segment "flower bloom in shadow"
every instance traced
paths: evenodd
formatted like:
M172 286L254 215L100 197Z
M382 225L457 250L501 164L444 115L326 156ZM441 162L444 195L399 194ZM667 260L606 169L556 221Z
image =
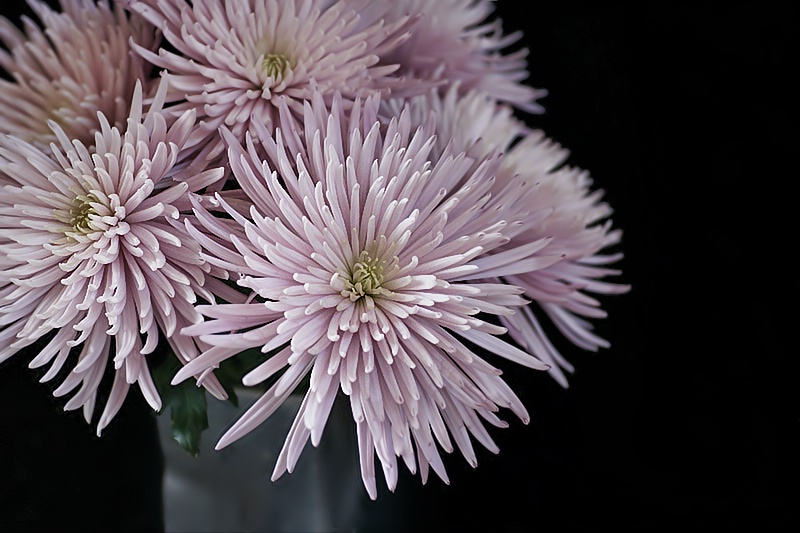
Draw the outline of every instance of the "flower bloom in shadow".
M490 0L378 0L373 2L366 14L375 18L384 17L388 20L409 16L418 18L409 38L400 45L382 56L382 63L401 65L397 73L405 77L428 81L438 81L442 95L456 84L461 94L473 91L480 91L499 101L530 113L540 113L544 110L537 100L547 95L547 90L532 87L524 83L528 76L526 57L529 51L524 48L511 50L522 36L520 32L504 33L501 20L489 18L494 10L494 2Z
M499 194L513 182L521 180L535 184L536 193L526 196L526 209L533 213L548 212L546 217L528 217L508 235L511 241L489 253L501 252L550 238L541 252L555 259L552 264L542 268L503 276L501 281L524 288L524 297L533 303L517 313L500 318L514 340L550 366L549 373L564 387L569 386L565 373L575 370L549 339L541 322L543 315L573 344L592 352L610 344L593 333L592 323L587 320L606 317L600 301L591 295L621 294L629 291L631 286L603 279L621 272L606 266L622 259L622 254L604 252L621 242L621 231L612 228L611 207L601 200L603 190L592 190L593 183L587 171L565 165L569 152L546 136L541 130L531 129L514 116L512 108L479 91L470 91L465 94L455 85L445 93L435 92L405 100L383 101L383 115L391 116L407 105L414 127L434 119L438 136L433 152L440 155L447 149L464 150L478 161L497 149L503 153L492 189L493 194Z
M137 15L126 12L119 2L84 0L61 0L61 11L56 11L40 0L28 0L30 6L41 22L41 27L29 19L24 19L24 33L8 20L0 16L0 39L9 51L0 50L0 65L13 79L0 81L0 133L7 133L45 150L57 139L48 122L55 121L70 139L76 139L88 146L94 142L94 135L100 128L96 113L101 111L112 126L124 127L136 82L144 84L146 94L150 85L150 64L132 53L129 41L133 37L145 49L154 50L159 42L159 34L150 24Z
M102 113L98 113L100 128L91 151L80 140L71 140L57 123L49 123L58 142L48 154L31 144L8 135L0 137L0 170L5 177L0 196L0 341L0 362L38 341L43 344L29 365L34 368L50 365L41 381L54 379L69 360L72 368L54 394L61 397L79 388L65 405L67 411L82 407L85 419L91 423L98 387L113 358L113 386L96 428L99 435L122 406L131 384L137 383L150 406L157 411L162 406L145 357L156 348L161 332L184 363L197 355L200 348L193 340L176 334L183 326L203 320L194 307L197 295L214 302L214 293L226 294L225 286L214 278L206 279L212 268L201 259L199 247L177 221L181 207L188 206L188 192L201 189L222 177L221 168L189 176L170 176L170 172L195 123L194 111L188 111L169 128L160 110L167 90L164 79L147 114L143 114L141 84L136 84L125 131L113 127ZM212 375L203 381L219 399L227 394Z
M218 441L218 449L242 437L270 416L307 375L310 384L273 471L273 479L293 470L306 441L318 444L338 390L348 396L356 427L363 482L371 498L376 498L375 453L380 461L388 488L396 488L399 458L425 481L431 467L443 481L448 479L437 445L449 453L454 443L472 466L477 464L471 437L493 452L499 451L483 424L507 426L495 413L502 407L510 409L527 424L529 417L522 403L500 377L501 372L477 353L479 348L529 368L545 370L548 366L500 337L506 330L489 319L512 314L526 303L518 287L492 279L546 267L554 259L539 254L549 238L498 251L510 241L507 234L533 215L524 209L526 196L534 192L533 184L522 179L491 195L500 161L496 153L476 161L462 151L431 157L436 138L430 124L414 130L405 111L384 125L378 120L379 95L356 101L349 114L337 97L329 108L319 92L305 108L303 133L292 128L293 120L272 134L264 127L242 147L234 135L226 134L232 172L252 203L248 210L225 202L225 191L195 204L196 222L187 222L187 230L203 245L207 262L240 275L238 284L258 296L248 304L199 306L208 320L182 330L214 346L179 370L173 384L213 367L243 350L259 348L269 357L244 377L244 385L270 384L267 390ZM241 227L226 239L211 239L207 234L222 231L220 213Z

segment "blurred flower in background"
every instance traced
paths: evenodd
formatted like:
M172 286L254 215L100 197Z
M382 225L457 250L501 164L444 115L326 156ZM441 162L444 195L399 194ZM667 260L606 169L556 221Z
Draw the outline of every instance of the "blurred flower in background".
M84 0L62 0L59 11L39 0L31 0L29 4L40 21L40 25L25 16L23 20L24 33L9 19L0 16L0 40L9 51L0 50L0 66L13 79L0 81L0 133L6 133L46 150L57 138L48 123L51 119L61 127L67 137L89 146L94 143L94 134L101 127L96 114L100 111L112 126L123 127L128 116L136 83L142 84L144 93L148 93L154 80L151 75L152 65L130 52L132 38L144 49L155 50L160 42L160 33L142 18L127 12L119 2Z
M501 316L500 320L515 341L551 367L547 370L564 388L569 385L563 370L574 370L549 340L537 316L543 314L574 344L592 352L610 344L592 333L592 323L575 315L597 319L605 317L598 300L586 294L620 294L628 291L630 286L601 279L622 273L603 266L621 260L621 254L600 254L620 242L621 232L612 228L610 206L601 201L602 191L591 189L592 181L586 171L564 165L570 153L539 130L532 129L516 117L512 108L479 91L473 90L464 94L456 81L446 93L436 92L407 99L414 127L434 118L437 134L433 153L437 156L448 148L465 152L479 161L494 149L503 153L491 192L498 195L513 182L528 181L536 188L536 193L525 196L523 209L529 214L506 233L511 242L500 247L499 251L547 240L539 255L549 258L549 264L502 276L502 281L524 288L524 296L534 303L515 313ZM385 104L387 115L397 113L406 100L391 100Z
M486 94L493 99L529 113L541 113L545 109L536 101L548 95L546 90L532 87L525 83L528 77L527 48L513 48L523 36L520 32L508 34L503 31L502 20L490 18L495 8L493 0L408 0L400 2L389 0L370 1L372 9L389 7L388 15L390 20L411 15L419 18L409 37L398 47L381 56L381 63L399 65L398 75L423 80L435 80L442 94L453 86L458 86L460 95L474 90Z

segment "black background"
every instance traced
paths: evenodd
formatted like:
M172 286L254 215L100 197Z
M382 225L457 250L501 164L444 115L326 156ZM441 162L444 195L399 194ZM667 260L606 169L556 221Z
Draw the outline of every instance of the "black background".
M364 502L360 531L800 531L798 477L798 367L795 337L800 291L797 260L795 98L797 12L790 3L536 3L500 1L496 9L507 31L521 30L530 53L530 84L548 89L545 114L526 118L571 151L570 163L588 170L614 210L615 226L623 229L621 281L634 286L629 294L601 299L609 315L596 328L613 346L597 353L585 353L563 342L556 344L577 368L567 391L543 374L505 366L507 378L532 413L528 427L507 415L511 428L490 432L502 450L497 456L478 449L479 467L474 470L456 455L444 459L452 481L449 488L435 478L422 488L418 478L403 473L394 496L381 487L378 502ZM0 462L0 515L39 526L55 518L68 529L114 528L158 529L159 495L152 480L160 467L138 435L152 435L149 414L134 393L101 442L77 416L65 415L21 363L0 364ZM135 516L134 508L150 521L136 526L112 517ZM17 15L17 3L2 6L12 21Z

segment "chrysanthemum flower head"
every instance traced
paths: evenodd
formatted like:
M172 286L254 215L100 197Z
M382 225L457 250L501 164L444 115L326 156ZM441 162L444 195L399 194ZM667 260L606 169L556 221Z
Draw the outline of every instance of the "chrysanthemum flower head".
M185 363L199 352L195 342L176 333L183 327L202 320L193 305L199 295L214 302L213 292L224 294L224 287L214 287L215 279L205 280L210 267L201 260L199 247L176 220L189 192L203 188L221 177L221 168L189 176L171 176L171 170L195 123L194 112L188 111L169 128L160 112L166 90L165 79L147 113L143 115L141 84L136 83L125 131L118 130L101 112L93 152L79 140L71 140L59 124L49 122L56 140L49 154L29 143L8 135L0 137L0 169L6 177L0 197L0 363L38 341L44 345L30 363L32 369L50 364L41 381L53 380L66 365L73 367L55 391L57 397L78 389L64 407L69 410L82 407L86 421L90 423L100 381L109 369L114 375L110 395L97 426L98 435L117 413L132 383L137 383L148 403L157 411L162 406L145 359L164 335L179 358ZM208 389L222 399L226 394L212 375L205 380Z
M525 296L535 303L516 316L502 318L511 335L519 343L551 365L551 375L566 388L567 380L562 369L572 373L573 368L548 338L540 321L543 315L573 344L590 352L611 346L608 341L594 333L593 320L607 317L598 296L627 293L631 285L608 279L621 275L622 270L609 266L623 259L623 253L613 249L621 242L622 230L613 227L611 206L603 200L604 190L595 188L594 182L587 171L567 165L541 165L548 162L555 163L561 149L539 131L533 131L508 152L504 169L507 173L530 175L532 169L538 168L543 172L535 207L551 206L554 212L540 224L530 224L509 242L511 246L538 239L543 235L552 236L551 251L562 254L563 260L539 271L507 276L507 281L525 289Z
M214 346L178 372L174 383L212 367L242 350L258 347L270 357L244 377L245 386L276 379L272 387L219 439L218 449L240 438L270 416L308 374L310 385L273 472L273 479L293 469L308 438L317 446L333 403L340 390L348 396L356 426L363 481L371 498L377 497L374 458L377 453L389 489L397 483L399 457L425 481L430 467L446 482L448 478L438 450L453 451L453 441L472 466L477 464L471 436L494 452L498 451L483 423L506 426L495 412L507 407L527 423L527 410L500 377L501 371L477 353L480 348L530 368L544 370L548 366L501 338L505 330L489 318L510 315L526 303L518 287L494 281L474 282L541 268L554 260L538 255L549 239L489 255L509 241L506 233L523 222L522 199L533 191L532 184L521 180L498 194L490 194L499 162L496 152L478 163L461 151L432 158L436 132L426 126L414 129L405 111L384 127L378 117L379 95L356 101L349 114L337 97L328 109L320 92L306 105L303 131L279 128L273 137L266 128L259 128L257 139L248 138L246 151L231 134L227 136L231 169L253 204L247 213L230 206L221 192L211 201L196 202L197 223L186 226L204 247L207 262L242 274L238 284L259 297L249 304L200 306L208 320L183 330ZM204 205L217 204L241 229L227 243L206 237L198 227L216 228L220 221Z
M10 134L46 150L51 142L57 141L48 121L55 121L70 139L76 139L88 146L94 142L94 134L101 127L96 118L99 110L113 126L124 127L136 82L148 84L151 65L132 53L129 41L132 37L145 49L154 49L158 43L158 31L138 16L125 11L120 3L103 0L60 0L61 11L56 11L40 0L29 0L29 4L42 26L25 17L23 32L7 19L0 17L0 40L9 50L0 50L0 67L11 77L0 81L0 133Z
M288 108L298 117L302 115L302 102L310 98L314 84L325 94L327 101L336 90L347 100L370 93L404 89L409 84L395 76L396 65L379 64L379 56L389 51L405 39L412 21L409 17L399 17L389 25L380 20L362 25L358 9L368 5L366 1L331 2L327 0L246 0L231 2L220 0L143 0L130 2L132 8L162 30L170 49L162 48L157 54L144 47L134 46L141 56L170 73L173 79L168 101L178 103L172 108L178 112L191 108L197 109L201 127L198 133L207 158L225 149L217 131L224 126L243 142L245 131L253 131L253 123L258 122L273 129L278 117L278 100L285 100Z
M592 332L593 326L589 320L606 317L600 301L591 295L621 294L630 290L630 285L605 280L622 272L607 266L622 259L622 253L607 253L621 241L621 231L612 228L611 207L602 200L603 190L593 190L593 182L587 171L565 165L570 153L539 130L531 129L515 117L511 108L479 90L463 94L455 87L444 93L434 92L405 101L384 102L384 114L390 116L405 104L409 107L412 124L418 125L434 119L440 139L434 147L434 153L443 153L448 147L465 151L478 160L495 150L504 152L492 190L496 195L513 182L521 180L536 183L536 193L526 196L526 208L532 213L548 212L547 217L528 217L509 235L510 241L495 251L521 247L546 237L550 239L542 252L561 259L546 267L502 277L502 281L524 288L524 297L534 302L514 315L501 317L502 323L509 328L509 335L519 344L550 365L550 374L563 386L569 385L563 370L575 370L549 339L540 320L543 315L573 344L592 352L610 344Z
M525 82L529 75L527 61L528 49L512 47L521 39L521 32L505 33L500 19L492 17L495 8L493 0L379 0L373 3L372 10L389 20L407 16L418 17L418 21L412 29L410 37L400 45L382 56L382 62L401 65L398 74L406 77L429 81L438 79L442 94L457 83L462 94L472 91L480 91L499 101L530 113L540 113L544 110L537 100L546 96L547 90L532 87ZM389 9L387 13L380 13L380 5Z

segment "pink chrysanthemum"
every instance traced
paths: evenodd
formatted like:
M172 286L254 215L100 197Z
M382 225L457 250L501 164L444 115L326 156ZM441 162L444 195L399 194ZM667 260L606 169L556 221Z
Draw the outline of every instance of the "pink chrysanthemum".
M623 294L630 290L630 285L604 279L620 275L622 271L608 267L623 258L622 252L611 253L607 251L621 242L622 230L613 229L610 205L602 201L603 189L593 189L593 181L586 170L555 164L561 149L539 131L533 131L507 153L504 171L530 178L538 171L543 174L534 208L552 207L553 213L540 224L530 224L508 246L520 245L547 235L553 238L549 249L563 255L562 261L539 271L506 276L506 280L525 289L525 296L533 301L564 336L576 346L591 351L610 347L609 342L593 333L594 326L588 319L600 319L608 316L595 295ZM572 372L573 368L548 339L532 305L513 317L502 317L511 337L551 365L551 373L565 388L568 382L561 369Z
M419 17L418 23L414 25L410 38L381 58L384 63L401 65L398 74L411 78L440 81L443 92L456 83L463 93L476 90L486 93L497 100L531 113L541 113L544 109L535 101L547 95L547 90L534 88L522 82L528 78L527 49L509 50L522 37L520 32L504 34L501 20L490 18L495 9L493 0L380 0L373 2L372 10L389 20L403 16ZM389 6L390 12L382 14L382 6Z
M220 0L200 0L190 3L183 0L146 0L130 2L132 8L161 29L173 51L163 48L156 54L145 47L134 46L143 57L170 73L173 79L168 101L178 103L172 108L177 112L192 108L197 110L201 127L198 131L208 158L225 148L217 132L223 125L243 141L245 131L254 131L252 124L257 121L272 129L279 119L276 102L286 98L288 108L298 116L302 116L302 102L311 96L312 86L316 85L326 96L328 103L334 91L339 91L346 100L376 92L406 89L410 85L393 74L398 66L378 64L380 55L387 53L405 39L412 21L407 17L398 17L391 25L378 21L366 25L360 24L359 9L367 5L367 1L331 2L327 0L245 0L227 3Z
M98 435L120 408L131 384L137 383L148 403L155 409L162 407L145 359L163 334L184 363L197 355L199 348L191 339L176 334L180 329L203 319L193 306L197 295L214 302L214 294L226 294L224 284L206 276L212 268L201 260L199 247L176 220L181 206L188 204L187 194L221 178L221 168L173 181L169 173L194 124L194 112L187 112L169 128L160 112L166 87L163 82L148 113L143 116L141 86L136 83L125 133L119 131L100 113L94 153L78 140L72 141L57 123L49 123L58 142L48 154L31 144L7 135L0 137L0 170L6 177L0 193L0 349L0 363L40 339L44 345L29 365L33 368L51 364L41 381L53 379L71 358L77 356L74 367L54 393L60 397L80 387L64 407L69 410L82 407L86 420L90 423L99 384L113 356L114 377L111 392L97 426ZM206 387L221 399L226 394L212 375Z
M48 124L50 120L56 122L70 139L76 139L90 146L99 127L97 112L101 112L113 126L122 127L127 119L135 84L148 82L151 65L132 53L129 41L133 37L143 48L154 49L159 42L156 29L139 17L126 12L119 4L101 0L60 0L61 11L56 11L40 0L29 0L29 4L41 22L41 28L28 18L23 19L25 34L5 18L0 17L0 39L8 48L8 52L0 50L0 67L11 76L12 80L0 80L0 133L10 134L46 150L57 139Z
M414 126L434 118L439 138L433 153L443 153L448 142L456 150L467 150L472 157L480 159L498 148L504 153L492 192L499 193L516 179L537 183L537 193L527 196L527 207L532 212L550 211L545 219L527 219L510 235L511 241L496 251L516 248L546 237L552 238L543 251L562 259L545 268L503 276L504 281L525 289L524 296L535 303L515 315L501 317L502 323L509 328L509 335L520 345L551 366L549 372L563 387L569 385L562 370L574 370L548 338L540 321L542 313L575 345L592 352L610 344L592 332L593 326L586 318L596 319L606 317L598 300L591 295L620 294L628 291L631 286L602 280L622 272L606 267L622 258L621 252L604 255L603 251L619 244L622 231L612 229L610 205L601 201L603 190L592 190L592 181L586 171L564 165L569 153L538 130L532 130L514 116L510 107L498 103L486 94L474 91L462 96L457 89L450 89L445 96L435 93L410 99L408 104ZM398 101L384 103L384 114L390 116L406 104Z
M244 385L256 385L279 375L273 386L220 438L217 449L236 441L271 415L307 374L311 383L273 472L273 479L292 471L308 438L317 446L338 389L348 396L356 426L363 481L371 498L377 498L374 458L377 453L389 489L394 489L398 477L397 456L426 482L429 466L446 482L447 476L436 443L447 452L453 451L451 437L472 466L478 464L469 435L494 452L499 451L482 423L505 426L495 413L501 407L509 408L527 424L527 411L496 369L474 351L476 346L533 369L547 369L539 360L500 338L505 329L486 320L491 316L506 316L525 303L518 288L506 283L473 281L531 271L548 265L555 259L538 254L548 239L489 255L508 242L507 234L532 215L520 209L533 184L520 180L498 194L490 195L499 161L495 154L477 162L460 152L431 159L435 131L425 126L413 131L405 111L383 129L377 117L379 96L356 101L350 115L336 98L329 113L319 92L306 108L304 132L278 129L274 138L262 127L257 142L248 137L247 151L228 134L230 168L253 203L247 216L225 202L224 193L195 204L197 221L214 233L222 221L202 206L216 204L241 227L228 241L207 237L191 224L186 226L205 248L208 262L241 274L239 285L254 292L262 300L243 305L200 306L200 311L210 319L183 331L215 346L185 366L175 377L174 383L215 366L243 350L255 347L274 354L244 377Z

